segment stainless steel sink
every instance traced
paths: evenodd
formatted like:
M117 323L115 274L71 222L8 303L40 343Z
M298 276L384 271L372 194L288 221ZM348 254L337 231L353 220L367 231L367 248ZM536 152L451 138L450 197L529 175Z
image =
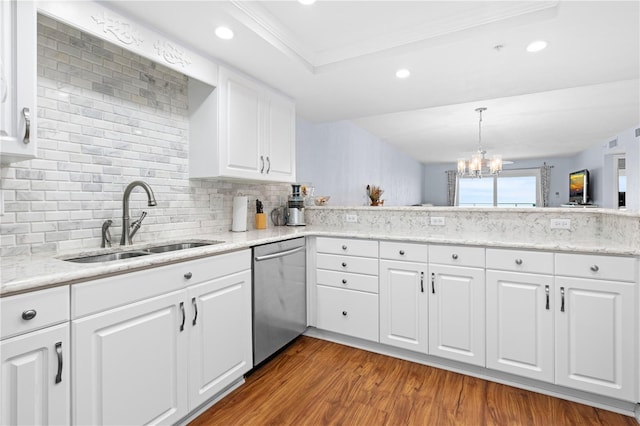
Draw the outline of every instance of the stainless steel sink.
M143 251L127 251L125 252L121 252L104 254L84 256L75 258L65 259L64 260L72 262L81 263L92 263L105 262L125 259L149 255L151 253Z
M223 241L207 240L194 240L154 246L143 249L94 255L64 259L66 261L80 263L93 263L114 261L154 254L163 253L200 247L223 243Z
M193 248L201 247L206 246L223 243L223 241L189 241L187 242L183 242L168 244L157 246L151 247L144 250L150 253L162 253Z

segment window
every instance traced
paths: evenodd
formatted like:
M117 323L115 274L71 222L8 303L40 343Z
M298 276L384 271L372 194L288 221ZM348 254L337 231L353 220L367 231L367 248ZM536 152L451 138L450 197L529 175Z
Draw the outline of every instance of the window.
M462 177L457 177L456 205L471 207L535 207L541 204L541 180L540 169L503 170L498 176L492 176L480 178Z

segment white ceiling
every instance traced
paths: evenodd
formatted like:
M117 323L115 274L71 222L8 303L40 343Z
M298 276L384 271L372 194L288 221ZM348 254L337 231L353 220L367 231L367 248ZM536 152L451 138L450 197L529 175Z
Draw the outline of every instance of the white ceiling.
M489 109L483 114L483 145L491 154L500 153L506 160L571 155L615 136L618 132L640 124L640 1L340 1L320 0L308 7L294 1L231 1L109 1L108 6L146 23L195 50L244 71L296 99L298 115L313 122L350 120L423 162L451 162L476 151L478 138L478 116L474 109L483 106ZM234 40L221 41L212 34L215 27L225 24L235 32ZM535 54L524 51L530 41L546 39L549 48ZM394 76L398 67L411 69L411 77L401 81Z

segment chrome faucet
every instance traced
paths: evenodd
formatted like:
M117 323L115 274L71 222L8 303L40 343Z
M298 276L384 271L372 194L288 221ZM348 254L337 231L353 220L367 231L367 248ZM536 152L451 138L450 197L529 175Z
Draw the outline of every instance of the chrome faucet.
M103 248L107 247L111 247L111 234L109 228L112 224L112 220L109 219L104 222L102 226L102 234L101 247Z
M129 209L129 199L131 191L137 186L139 186L143 188L147 194L148 200L148 206L156 206L157 204L151 187L145 181L133 181L125 188L123 199L123 207L122 230L120 245L132 245L132 238L140 227L142 221L146 215L145 211L140 218L132 224L130 224ZM130 228L134 228L131 233Z

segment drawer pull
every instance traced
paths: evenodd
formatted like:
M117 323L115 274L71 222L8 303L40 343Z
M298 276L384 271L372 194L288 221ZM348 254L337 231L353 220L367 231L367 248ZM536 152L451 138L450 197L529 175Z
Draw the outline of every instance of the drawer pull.
M194 310L194 316L192 321L192 325L195 326L196 324L198 315L198 311L196 297L193 297L192 299L192 303Z
M599 270L599 269L598 265L592 265L590 268L591 271L594 272L598 272Z
M347 316L347 311L342 311L342 315L345 316Z
M405 251L404 250L400 250L399 253L401 256L405 255Z
M347 246L346 245L342 245L341 249L342 247L342 250L346 250L345 251L347 250Z
M560 288L561 300L561 306L560 310L561 312L565 312L565 291L564 287L562 287Z
M62 342L57 342L55 345L55 349L57 357L58 364L56 377L55 378L55 383L57 384L61 382L62 382L63 359L62 348Z
M522 259L516 259L515 261L516 265L522 265L523 262Z
M545 309L548 310L550 309L550 290L549 285L546 285L545 287L546 301L546 305Z
M186 319L186 316L184 306L184 302L180 302L180 308L182 315L182 321L179 329L181 333L183 330L184 332L184 327Z
M345 285L347 284L347 280L346 279L342 279L342 284L346 284Z
M342 267L346 267L347 265L347 263L346 262L342 262L341 266L342 264Z
M192 273L190 272L188 272L184 274L184 278L188 280L192 278Z
M22 319L25 320L31 320L36 317L37 313L37 311L33 309L29 309L31 310L27 310L22 313Z
M452 259L456 260L458 259L458 255L454 253L453 255L452 253Z

